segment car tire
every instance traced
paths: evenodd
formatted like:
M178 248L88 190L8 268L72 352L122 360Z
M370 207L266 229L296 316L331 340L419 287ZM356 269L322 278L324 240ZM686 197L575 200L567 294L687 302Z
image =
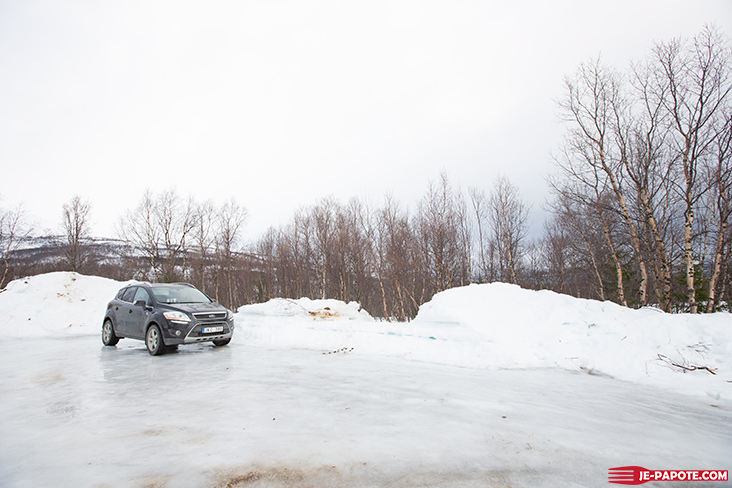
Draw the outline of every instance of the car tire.
M221 340L216 340L212 341L214 345L214 346L218 347L225 346L229 344L231 340L231 338L227 339Z
M150 355L155 356L162 355L165 351L165 347L160 329L157 325L153 324L147 330L145 337L145 343L148 351Z
M102 341L105 346L115 346L119 341L119 337L116 336L113 325L111 320L108 319L104 321L102 329Z

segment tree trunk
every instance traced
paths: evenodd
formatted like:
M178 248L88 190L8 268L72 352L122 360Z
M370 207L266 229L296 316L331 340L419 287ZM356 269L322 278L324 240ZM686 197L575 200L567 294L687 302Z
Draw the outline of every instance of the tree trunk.
M670 312L672 303L672 284L671 269L666 251L666 247L649 201L648 194L645 189L641 189L639 193L641 204L646 215L646 220L654 242L654 251L659 268L658 269L659 274L661 306L664 311Z
M718 280L721 274L722 266L724 244L727 227L727 222L722 222L718 233L715 252L714 266L712 275L709 284L709 297L706 310L707 313L715 312L718 298L716 293Z
M639 302L640 306L645 306L647 302L647 292L648 276L645 262L641 253L640 240L635 226L630 215L625 199L617 183L613 174L603 161L603 166L608 176L621 208L621 214L631 234L631 239L640 273L641 275L641 281L639 285Z
M685 219L684 228L684 258L686 269L686 287L687 299L690 313L694 314L698 312L698 305L696 301L695 279L694 258L692 243L693 233L693 227L694 213L693 209L689 205L684 214Z
M620 303L624 306L628 306L627 300L625 295L622 265L617 254L615 247L612 242L609 226L603 214L598 200L597 210L598 212L598 216L602 222L605 238L616 268L616 272L618 292L618 296Z

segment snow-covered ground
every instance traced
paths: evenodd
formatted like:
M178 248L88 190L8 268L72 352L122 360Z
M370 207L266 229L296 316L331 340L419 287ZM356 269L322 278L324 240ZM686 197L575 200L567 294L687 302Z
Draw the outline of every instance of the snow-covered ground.
M98 334L105 305L123 283L67 273L54 273L12 282L0 295L0 411L0 487L226 487L305 486L424 487L431 486L570 487L607 486L608 468L635 464L653 469L732 469L732 317L726 313L709 316L667 315L651 309L635 311L613 305L499 284L469 286L438 294L408 325L375 321L356 305L336 301L280 300L239 309L235 337L229 347L183 346L178 353L151 358L140 341L123 340L114 348L103 347ZM685 372L674 364L707 369ZM645 486L688 486L665 482ZM707 486L732 486L729 482L714 482Z

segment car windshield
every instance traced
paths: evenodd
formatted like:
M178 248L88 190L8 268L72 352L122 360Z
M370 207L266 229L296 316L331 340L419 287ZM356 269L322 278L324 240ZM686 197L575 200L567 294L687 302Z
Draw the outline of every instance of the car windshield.
M210 303L211 301L208 297L196 288L185 286L167 286L162 285L150 287L151 288L156 300L161 303Z

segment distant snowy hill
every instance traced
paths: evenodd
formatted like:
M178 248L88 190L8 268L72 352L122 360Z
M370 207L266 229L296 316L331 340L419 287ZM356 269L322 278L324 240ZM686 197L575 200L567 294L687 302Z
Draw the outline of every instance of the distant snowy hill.
M33 265L58 263L64 259L64 252L66 244L66 237L61 235L44 235L24 238L18 248L13 254L13 260L19 268L27 268ZM109 238L88 238L83 241L90 254L94 256L96 260L104 262L116 262L123 253L125 243L119 239Z
M396 356L419 361L473 368L509 369L555 368L600 375L718 398L732 399L732 315L725 313L706 315L666 314L654 309L631 310L612 303L578 299L548 291L529 291L514 285L495 283L456 288L440 293L421 307L416 319L408 323L392 323L373 319L355 303L347 304L336 300L282 299L241 307L236 314L237 329L233 341L266 348L306 348L333 354L344 353ZM11 282L0 295L0 333L5 337L28 338L42 336L99 335L105 305L124 283L72 273L50 273Z

